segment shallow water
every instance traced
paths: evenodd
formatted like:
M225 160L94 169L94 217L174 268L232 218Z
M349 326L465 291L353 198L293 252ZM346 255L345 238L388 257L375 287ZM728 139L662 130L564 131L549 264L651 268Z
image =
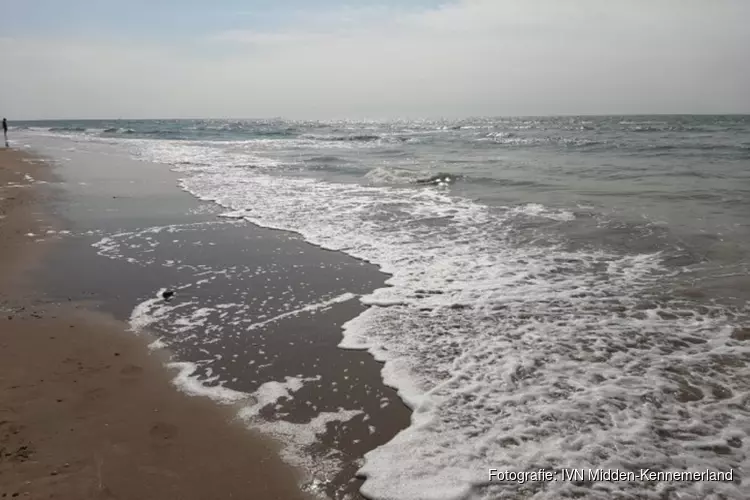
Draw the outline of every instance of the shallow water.
M360 473L368 477L362 491L373 498L639 498L669 494L689 498L747 498L750 486L739 478L732 483L570 482L487 483L487 469L594 468L629 470L734 470L736 479L750 466L748 392L750 345L747 341L750 249L750 118L741 116L486 119L445 122L356 123L176 121L29 123L19 136L32 142L63 137L73 150L94 149L170 165L181 175L181 188L259 225L294 231L312 243L372 262L391 275L388 286L360 299L373 306L345 326L343 348L367 349L386 364L382 374L414 411L412 425L387 444L370 452ZM165 329L215 313L200 306L156 311L144 304L139 312L156 314ZM256 312L237 307L232 318L242 324L259 324ZM230 390L236 380L220 380Z

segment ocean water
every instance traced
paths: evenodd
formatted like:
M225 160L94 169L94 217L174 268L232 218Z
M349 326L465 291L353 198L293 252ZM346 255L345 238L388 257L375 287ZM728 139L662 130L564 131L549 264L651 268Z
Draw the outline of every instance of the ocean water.
M384 363L383 378L413 410L412 425L385 445L368 452L359 473L367 478L361 492L373 499L610 498L750 498L750 410L750 116L611 116L371 122L218 121L83 121L15 123L10 140L66 139L73 149L109 150L172 168L180 174L180 186L202 200L217 203L228 216L299 233L309 242L374 263L390 276L387 287L357 298L347 293L326 300L360 300L371 307L344 327L342 349L366 349ZM734 470L734 482L572 481L489 482L488 468L516 471L573 468L674 471ZM151 299L136 307L134 322L177 328L198 324L212 313L201 304L166 310ZM307 380L295 378L262 387L249 414L302 388ZM256 330L265 324L238 305L224 304L220 310ZM233 400L232 380L219 380L222 398ZM117 238L100 241L100 252L116 253ZM200 393L201 387L187 366L181 375ZM321 425L337 417L321 414ZM201 342L200 329L189 334Z

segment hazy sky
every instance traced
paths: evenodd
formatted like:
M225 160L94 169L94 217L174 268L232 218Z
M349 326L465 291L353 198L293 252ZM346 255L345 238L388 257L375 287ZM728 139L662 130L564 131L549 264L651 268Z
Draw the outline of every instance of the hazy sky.
M13 118L264 117L319 118L450 117L473 115L507 115L644 113L750 113L750 0L349 0L130 0L123 2L96 0L0 0L0 114Z

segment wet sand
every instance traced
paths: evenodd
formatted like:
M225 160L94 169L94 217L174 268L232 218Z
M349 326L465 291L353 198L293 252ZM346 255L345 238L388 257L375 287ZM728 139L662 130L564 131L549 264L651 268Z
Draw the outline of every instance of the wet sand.
M275 443L254 435L232 420L230 412L204 399L187 397L174 389L161 357L146 350L146 340L126 332L124 324L102 313L94 313L75 297L55 301L41 298L28 278L57 246L53 239L36 237L50 229L50 220L41 213L46 189L28 179L51 179L47 166L11 150L0 150L0 296L2 311L0 325L0 497L38 498L165 499L247 498L288 499L302 498L294 472L277 458Z
M217 384L249 395L292 377L303 384L289 396L256 408L258 418L244 424L279 439L282 457L301 471L303 489L335 500L360 498L361 479L355 476L365 453L386 443L409 424L411 414L394 391L382 384L381 365L367 352L338 349L343 324L365 310L356 298L312 311L304 310L307 304L319 304L344 294L365 294L384 285L386 277L374 266L340 253L320 249L292 233L263 228L242 220L221 217L222 207L202 202L177 187L178 177L166 166L92 152L71 151L67 142L48 141L42 151L50 155L60 180L51 190L54 194L46 204L71 232L57 242L32 275L44 293L38 298L46 303L79 302L126 323L137 306L154 298L161 288L177 289L177 295L166 306L175 309L162 320L147 325L146 331L167 347L170 360L196 364L192 374L209 387ZM43 230L40 239L58 239L58 235ZM108 239L104 248L91 246Z

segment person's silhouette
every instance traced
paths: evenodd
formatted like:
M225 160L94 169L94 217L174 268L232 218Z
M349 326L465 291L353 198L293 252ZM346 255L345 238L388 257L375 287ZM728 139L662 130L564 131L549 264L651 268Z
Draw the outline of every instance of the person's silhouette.
M3 118L2 122L2 126L4 135L5 145L7 147L9 147L7 132L8 132L8 128L7 119Z

